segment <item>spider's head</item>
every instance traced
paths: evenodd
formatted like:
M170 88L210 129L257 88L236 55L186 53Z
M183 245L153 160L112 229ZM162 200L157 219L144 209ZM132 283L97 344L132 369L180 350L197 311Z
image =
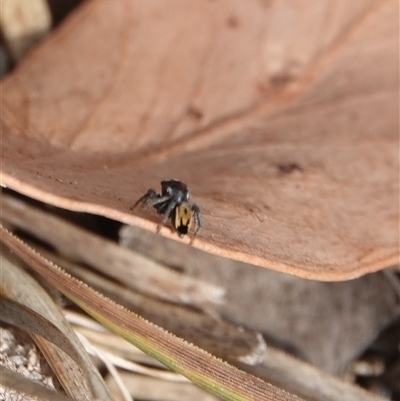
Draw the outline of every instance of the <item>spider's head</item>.
M175 201L177 205L181 204L188 201L190 197L186 184L180 181L176 180L166 180L161 182L162 192L163 196L167 195L168 196Z

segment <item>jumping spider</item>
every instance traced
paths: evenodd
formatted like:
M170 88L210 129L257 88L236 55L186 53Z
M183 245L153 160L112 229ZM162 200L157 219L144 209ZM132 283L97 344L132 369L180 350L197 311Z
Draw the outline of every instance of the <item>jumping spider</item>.
M168 218L170 218L174 229L180 237L182 237L189 232L194 223L195 229L194 236L201 229L200 210L196 204L188 202L190 197L186 184L180 181L171 179L169 180L161 181L162 194L157 194L154 189L150 189L140 198L139 198L131 208L132 211L137 205L141 204L145 206L152 206L157 210L158 214L164 215L162 221L162 225L166 225Z

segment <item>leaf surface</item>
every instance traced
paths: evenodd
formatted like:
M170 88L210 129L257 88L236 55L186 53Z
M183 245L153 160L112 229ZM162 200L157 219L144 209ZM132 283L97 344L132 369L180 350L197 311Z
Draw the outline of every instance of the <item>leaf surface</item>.
M194 201L201 207L203 227L192 245L209 252L308 278L324 280L343 280L381 269L399 260L399 187L398 2L391 0L350 2L327 0L311 3L271 1L152 1L105 0L87 2L77 12L2 83L2 184L25 194L61 207L95 213L155 231L160 219L153 210L128 210L133 203L150 188L158 190L161 179L177 178L187 183ZM178 239L167 227L160 234Z

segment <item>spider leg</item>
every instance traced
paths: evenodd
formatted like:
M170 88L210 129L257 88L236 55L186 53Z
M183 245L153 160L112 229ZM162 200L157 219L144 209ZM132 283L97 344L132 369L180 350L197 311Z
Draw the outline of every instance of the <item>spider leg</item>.
M154 207L169 200L170 198L170 196L163 196L157 195L157 198L150 199L147 203L146 201L146 206L152 206Z
M172 212L176 206L177 205L176 201L172 200L171 199L165 211L165 212L164 216L162 220L162 224L165 225L170 217Z
M168 200L170 196L162 196L158 195L154 189L150 189L141 197L140 197L130 209L130 210L134 210L140 203L144 206L155 206Z
M193 204L190 206L193 214L193 217L196 228L195 233L194 231L194 236L196 236L198 232L201 228L202 227L201 223L200 214L200 209L197 204Z
M176 205L176 202L173 200L170 200L170 199L170 197L167 197L167 200L169 200L169 202L165 211L164 216L161 222L157 226L157 233L159 233L161 229L162 226L166 226L167 221ZM165 199L164 202L166 201Z
M154 189L149 189L146 193L135 202L133 206L130 207L130 210L134 210L139 204L146 205L150 200L158 198L157 197L157 195Z

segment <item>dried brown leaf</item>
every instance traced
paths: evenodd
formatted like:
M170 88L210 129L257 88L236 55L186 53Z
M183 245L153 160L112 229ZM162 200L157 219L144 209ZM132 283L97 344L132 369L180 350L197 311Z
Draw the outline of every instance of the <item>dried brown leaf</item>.
M30 196L65 208L96 213L154 230L159 219L151 210L134 216L128 209L149 187L157 188L161 179L178 178L188 184L194 199L201 207L204 227L193 245L213 253L308 278L339 280L359 276L395 263L399 260L398 157L399 106L398 85L399 36L398 2L394 0L366 0L352 1L322 0L317 3L278 0L158 1L105 0L87 2L42 46L28 57L2 84L2 166L3 184ZM178 238L168 229L162 229L161 234Z
M44 257L0 224L1 233L0 240L14 253L65 295L108 328L158 360L178 373L182 374L194 383L225 400L241 399L246 400L263 400L300 401L302 398L286 391L234 367L199 348L168 332L119 305L94 290L85 284L66 273L58 266Z
M6 255L2 255L0 299L3 320L29 332L37 345L41 350L68 395L79 400L91 400L99 397L105 400L112 400L102 378L69 325L64 318L58 306L36 281L23 270L8 259Z

